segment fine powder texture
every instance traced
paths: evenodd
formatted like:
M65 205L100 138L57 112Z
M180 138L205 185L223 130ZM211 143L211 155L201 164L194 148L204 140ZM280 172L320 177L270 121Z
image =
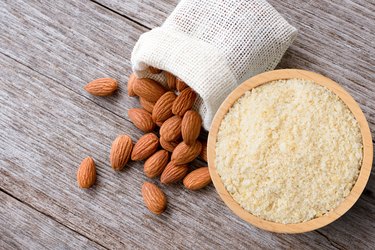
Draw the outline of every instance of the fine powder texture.
M216 147L216 168L226 188L235 200L246 210L254 215L266 220L287 224L307 221L320 216L337 207L350 192L357 179L362 161L363 148L359 125L352 113L338 96L324 87L310 81L295 79L275 81L255 88L245 93L231 108L224 118L219 129Z

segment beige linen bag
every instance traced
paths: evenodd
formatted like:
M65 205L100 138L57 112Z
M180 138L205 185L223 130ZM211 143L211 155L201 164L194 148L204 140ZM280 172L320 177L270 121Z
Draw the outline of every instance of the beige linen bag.
M196 91L199 97L195 104L195 109L199 111L202 117L204 128L208 130L215 113L228 94L237 86L245 80L259 73L274 69L287 49L295 38L297 32L266 0L182 0L171 14L161 26L141 35L133 50L131 60L133 69L138 77L148 77L165 84L164 74L156 75L149 74L148 65L170 72L181 79Z

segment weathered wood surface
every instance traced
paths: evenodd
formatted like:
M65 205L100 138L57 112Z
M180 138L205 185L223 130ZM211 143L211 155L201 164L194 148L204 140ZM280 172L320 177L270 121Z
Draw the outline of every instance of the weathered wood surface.
M115 173L108 167L110 142L120 133L129 133L135 141L142 134L127 121L126 109L139 105L135 98L127 98L125 85L130 69L129 61L131 49L141 33L161 23L163 19L173 8L177 1L110 1L100 0L100 4L88 1L8 1L0 2L0 166L0 189L22 201L11 203L19 215L26 203L30 210L35 209L35 220L23 221L25 228L29 228L36 244L42 244L36 232L39 224L50 223L51 227L56 226L56 235L45 234L51 242L50 248L59 243L54 237L60 237L60 242L69 241L67 247L87 244L95 248L95 243L106 248L170 248L174 247L187 248L292 248L299 246L306 248L371 248L375 243L375 195L375 178L373 173L365 192L355 206L341 219L329 226L315 232L299 235L287 235L273 234L259 230L243 222L232 214L219 199L212 186L198 192L188 192L179 185L163 188L169 198L169 207L165 214L159 217L152 215L144 208L140 194L140 186L145 179L141 163L131 163L122 173ZM281 2L272 0L272 4L300 29L299 37L281 62L280 67L298 67L323 73L342 84L362 106L369 121L373 134L375 130L374 36L375 26L373 22L375 5L370 2L359 4L347 1L343 4L320 0L301 5L295 0ZM100 76L113 76L122 83L121 89L115 96L108 98L95 98L85 93L82 88L87 81ZM75 177L76 166L87 155L93 156L98 166L98 181L93 189L86 191L76 188ZM22 234L13 227L5 227L1 230L12 237L0 237L0 246L23 247ZM5 194L1 196L0 209L8 212L11 199ZM1 226L10 223L19 223L20 218L10 215L1 217Z
M16 248L29 249L106 249L101 246L81 235L73 231L45 215L40 213L28 205L21 202L5 193L0 191L0 199L1 203L0 208L0 249L12 249Z

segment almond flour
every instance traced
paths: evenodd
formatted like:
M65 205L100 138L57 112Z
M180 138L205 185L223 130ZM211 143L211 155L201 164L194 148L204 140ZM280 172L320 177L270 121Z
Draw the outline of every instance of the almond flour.
M254 215L267 220L286 224L304 222L323 215L337 207L350 192L358 176L362 160L363 148L359 125L352 113L338 96L324 87L310 81L295 79L275 81L255 88L245 93L232 107L228 112L220 125L216 147L216 164L217 170L226 188L235 200L246 210Z

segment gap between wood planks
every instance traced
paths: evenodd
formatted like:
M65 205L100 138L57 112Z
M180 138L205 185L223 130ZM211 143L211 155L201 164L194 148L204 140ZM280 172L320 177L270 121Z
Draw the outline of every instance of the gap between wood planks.
M103 4L98 2L99 1L93 0L88 0L100 6L105 9L130 21L131 21L136 24L140 26L149 30L152 30L150 29L152 28L148 27L140 22L123 14L122 14L119 12L115 10L110 8Z
M28 207L32 209L40 214L45 216L50 219L54 221L63 227L67 230L77 234L95 243L101 247L105 249L110 249L103 245L99 242L83 234L64 224L60 222L54 217L40 210L28 203L27 203L20 199L16 197L10 193L0 187L0 191L9 196Z
M56 82L67 89L79 95L89 101L100 107L116 116L121 118L127 121L131 122L130 120L123 116L122 116L108 108L102 105L99 104L101 103L96 102L88 97L81 94L77 91L75 89L63 84L57 80L47 75L42 73L36 69L32 68L32 67L21 62L15 58L1 52L0 53L1 54L22 65L39 74L42 76L47 78L55 82Z

